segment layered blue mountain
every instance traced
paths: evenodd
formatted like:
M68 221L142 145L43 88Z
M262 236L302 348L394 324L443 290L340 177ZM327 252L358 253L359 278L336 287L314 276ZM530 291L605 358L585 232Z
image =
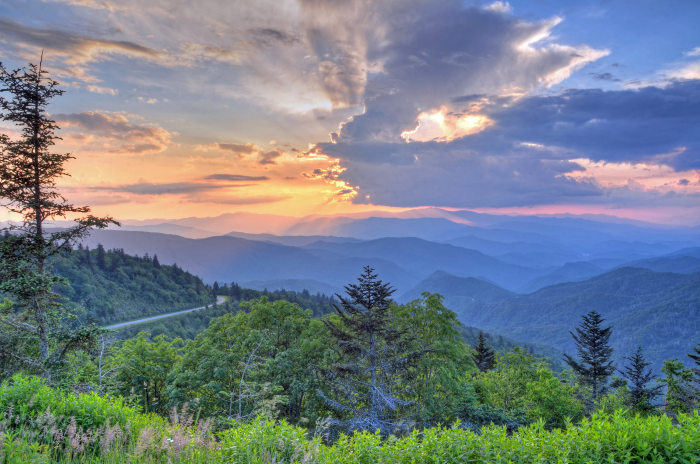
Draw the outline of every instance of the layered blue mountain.
M624 267L580 282L570 282L549 286L529 294L510 295L497 302L484 297L483 284L476 285L473 281L442 275L424 281L406 293L408 297L426 291L430 292L440 290L445 298L445 305L456 312L463 323L528 342L549 344L565 352L574 353L574 346L569 332L579 323L581 316L592 310L598 311L614 329L611 342L618 360L633 353L638 346L643 346L646 354L657 371L664 359L676 357L683 358L700 339L700 273L686 274L656 272L641 268Z

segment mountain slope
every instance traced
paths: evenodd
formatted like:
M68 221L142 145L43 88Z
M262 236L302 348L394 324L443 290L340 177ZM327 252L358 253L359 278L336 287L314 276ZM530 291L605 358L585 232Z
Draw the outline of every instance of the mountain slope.
M131 254L157 254L162 263L176 263L185 269L200 276L207 282L237 282L284 279L311 279L336 287L354 283L364 267L370 265L386 280L402 291L408 290L428 274L412 271L380 257L355 257L347 256L341 259L325 259L314 255L300 248L224 236L194 240L172 235L138 232L99 230L93 232L86 241L92 248L100 242L108 248L122 248Z
M451 307L460 317L462 322L526 341L549 344L563 351L572 353L574 348L569 331L578 324L582 315L592 310L598 311L614 329L611 342L616 351L617 359L629 355L639 346L643 346L648 357L658 370L663 359L674 357L683 357L700 338L700 273L690 274L658 273L646 269L632 268L623 268L580 282L572 282L550 286L527 295L521 295L494 303L475 301L463 301L459 307L455 305Z
M97 319L102 323L123 321L151 315L196 307L211 303L214 299L211 289L205 286L200 278L174 266L159 265L151 259L130 256L119 250L104 252L104 262L100 262L98 250L77 249L55 261L55 273L69 280L69 285L56 287L57 292L70 300L71 304L80 305L86 309L86 315Z
M465 298L488 302L494 302L503 300L515 296L514 293L503 289L497 286L473 277L460 277L452 275L442 271L437 271L410 290L396 299L400 302L408 302L421 297L422 292L438 293L444 297L446 302L451 302L457 299Z
M336 243L320 242L308 245L305 249L321 249L349 256L366 258L373 257L388 260L395 263L403 268L425 275L439 270L462 277L476 277L483 276L506 288L517 288L543 272L538 270L503 262L477 251L440 243L431 242L417 238L384 238L358 243ZM382 276L383 280L391 280Z
M532 280L518 289L518 293L531 293L545 287L565 282L579 281L599 275L605 272L605 269L589 262L579 261L580 262L567 263L562 266Z

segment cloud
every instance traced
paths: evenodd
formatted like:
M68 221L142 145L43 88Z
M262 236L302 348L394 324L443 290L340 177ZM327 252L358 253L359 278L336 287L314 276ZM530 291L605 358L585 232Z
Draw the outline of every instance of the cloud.
M476 110L493 122L479 132L453 139L440 139L406 142L396 136L390 141L338 137L333 143L318 143L307 153L339 160L332 169L319 169L303 175L308 179L322 179L337 187L358 185L352 202L407 207L417 206L484 207L524 206L557 203L619 203L627 205L696 205L699 193L681 182L662 185L635 180L619 183L601 182L575 159L590 160L601 163L627 163L628 176L635 176L635 170L644 163L666 165L680 172L700 168L700 80L673 81L665 87L648 87L632 90L569 89L557 95L534 95L515 98L475 95L454 99L467 106L457 116L461 118Z
M290 199L290 196L260 196L238 197L218 195L216 196L199 196L188 198L188 202L201 203L210 203L230 205L250 205L272 203Z
M54 70L60 75L68 75L82 80L86 82L97 82L95 78L89 75L87 64L102 59L108 59L110 55L116 54L151 59L158 59L163 53L133 42L95 39L66 31L50 28L42 28L26 25L8 18L0 16L0 41L7 50L13 50L17 48L28 47L47 50L47 59L55 62L58 57L64 65Z
M251 176L228 174L215 174L204 177L204 180L219 180L235 182L242 181L262 181L269 180L269 178L265 176Z
M275 165L277 164L276 160L285 153L285 151L277 148L266 152L260 152L258 163L262 165Z
M79 129L106 143L106 151L112 153L148 154L162 152L173 143L172 139L178 134L164 129L157 125L151 124L132 124L125 115L94 111L87 111L78 113L52 115L55 121L64 128ZM71 133L74 139L81 137L85 138L84 134Z
M139 195L170 195L187 194L204 191L219 190L223 188L240 187L246 187L252 184L232 184L228 185L186 182L164 183L159 184L146 182L139 182L139 183L117 186L95 186L90 188L97 190L106 190L124 192Z
M278 148L272 150L266 151L259 147L251 143L246 144L228 143L214 143L210 144L197 146L194 150L201 151L207 151L211 149L217 149L223 151L228 151L237 155L239 159L243 159L246 155L261 165L274 165L278 164L276 160L285 154L285 150Z
M610 73L606 72L602 73L589 73L587 74L591 76L596 80L607 81L616 82L620 82L621 80L617 78Z
M483 9L462 6L457 2L444 0L436 2L412 2L409 8L397 8L384 17L381 40L368 41L367 57L375 69L366 85L363 113L342 124L338 131L330 135L333 140L350 142L371 141L400 142L403 134L417 129L421 114L434 112L443 107L449 112L460 102L452 102L461 96L477 94L522 96L544 90L567 78L577 69L608 54L608 50L598 50L585 46L574 47L556 44L548 40L552 30L562 19L556 18L535 22L522 21L500 8Z

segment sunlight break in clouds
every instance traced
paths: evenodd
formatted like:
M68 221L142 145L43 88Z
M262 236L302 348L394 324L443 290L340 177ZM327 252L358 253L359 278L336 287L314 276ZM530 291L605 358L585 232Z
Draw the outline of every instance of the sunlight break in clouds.
M537 205L659 205L698 203L694 174L699 168L698 42L680 41L666 47L643 76L635 76L641 57L617 46L595 28L611 23L606 15L585 17L580 11L503 1L472 3L453 0L346 0L264 0L229 3L217 0L195 2L116 0L106 3L88 0L8 0L0 6L0 39L4 64L21 66L45 49L45 64L69 92L52 109L65 137L60 147L77 155L69 168L74 177L65 181L74 195L90 200L86 187L124 187L92 193L108 212L143 216L155 209L176 216L221 211L219 206L287 214L424 206L515 208ZM226 173L269 180L244 187L204 188L205 177ZM139 176L154 187L196 184L200 189L189 193L149 194L129 192ZM609 75L609 81L587 80L588 84L609 89L580 88L581 75Z

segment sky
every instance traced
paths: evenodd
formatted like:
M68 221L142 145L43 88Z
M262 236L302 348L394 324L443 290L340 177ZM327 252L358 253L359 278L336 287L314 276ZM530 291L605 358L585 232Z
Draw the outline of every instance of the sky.
M55 148L76 156L67 167L72 176L58 183L69 201L90 205L95 213L135 219L209 216L238 211L291 215L336 214L376 210L396 211L428 206L506 213L601 213L665 223L700 224L700 16L700 3L694 0L576 1L557 0L469 1L437 0L148 0L4 0L0 4L0 60L7 69L38 61L44 49L44 66L67 92L48 107L63 139ZM0 122L0 132L17 137L17 129Z

